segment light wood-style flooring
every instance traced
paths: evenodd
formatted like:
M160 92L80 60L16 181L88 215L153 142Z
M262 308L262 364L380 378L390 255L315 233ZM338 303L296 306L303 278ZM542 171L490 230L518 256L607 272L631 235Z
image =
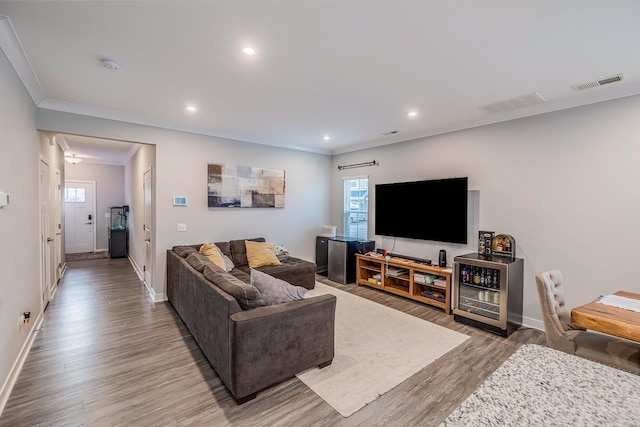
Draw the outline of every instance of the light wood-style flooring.
M318 281L386 305L423 319L469 335L470 339L378 399L348 418L344 418L295 377L259 393L256 399L242 405L236 404L209 364L169 303L153 303L126 259L100 259L70 262L53 301L45 311L45 319L0 420L0 426L329 426L436 426L451 412L523 343L545 344L544 333L533 329L521 329L507 339L456 322L441 310L365 287L338 284L318 275Z

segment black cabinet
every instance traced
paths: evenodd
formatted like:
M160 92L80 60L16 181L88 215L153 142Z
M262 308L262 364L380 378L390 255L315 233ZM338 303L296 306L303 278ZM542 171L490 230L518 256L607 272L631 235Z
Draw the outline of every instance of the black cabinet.
M110 207L110 221L108 233L109 242L109 252L110 258L122 258L127 256L128 248L128 235L127 222L128 206L123 206L119 207Z
M316 239L316 256L317 274L326 276L328 273L328 245L329 237L317 236Z

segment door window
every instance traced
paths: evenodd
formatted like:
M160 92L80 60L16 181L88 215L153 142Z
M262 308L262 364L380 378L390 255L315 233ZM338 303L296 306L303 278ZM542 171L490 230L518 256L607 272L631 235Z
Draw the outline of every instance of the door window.
M64 201L67 203L85 203L85 188L64 188Z

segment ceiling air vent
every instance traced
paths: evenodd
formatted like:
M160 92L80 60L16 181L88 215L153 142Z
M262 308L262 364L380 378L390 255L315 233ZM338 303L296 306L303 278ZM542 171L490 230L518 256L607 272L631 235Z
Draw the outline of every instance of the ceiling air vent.
M583 83L571 86L572 89L577 92L613 83L621 81L625 79L624 75L625 74L621 73L616 75L601 79Z
M493 114L511 111L541 104L546 101L536 92L532 93L509 99L479 107L479 108L488 113Z

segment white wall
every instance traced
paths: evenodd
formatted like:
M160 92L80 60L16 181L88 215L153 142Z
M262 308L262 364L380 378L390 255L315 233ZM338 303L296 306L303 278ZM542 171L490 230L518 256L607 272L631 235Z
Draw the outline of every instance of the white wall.
M577 306L604 294L620 290L640 291L635 258L640 238L640 125L640 95L564 111L336 156L332 159L332 222L340 225L342 200L341 175L352 171L337 172L336 165L378 160L381 166L355 170L370 175L370 189L377 183L469 176L469 188L479 192L479 228L513 235L517 243L517 256L525 260L524 321L534 327L543 328L535 284L535 273L556 267L564 273L567 305ZM469 245L451 245L407 239L396 239L394 252L436 260L439 249L447 249L449 261L456 255L476 251L477 235ZM370 191L370 237L373 233L375 193ZM377 247L391 248L393 239L375 236Z
M315 260L315 238L323 224L327 224L330 216L329 200L331 160L328 156L162 129L66 113L39 109L38 114L38 128L43 130L151 144L156 146L155 200L156 204L156 249L153 281L155 293L164 295L166 284L166 250L177 244L186 244L262 236L268 240L286 246L292 254L311 261ZM208 209L207 204L207 164L214 162L286 170L286 206L282 209ZM190 203L187 207L172 207L172 196L187 196ZM187 223L187 232L177 232L177 223Z
M0 209L0 401L0 412L4 405L17 367L17 362L24 345L32 335L34 325L41 310L39 274L40 267L39 248L38 168L39 162L39 138L36 129L36 108L9 63L4 53L0 50L0 134L0 190L10 194L10 205ZM19 314L30 310L33 322L17 331L17 321Z
M96 251L108 250L108 230L110 218L104 216L110 212L109 208L113 206L121 206L125 204L124 187L124 166L97 164L83 162L75 165L67 164L65 168L67 180L75 180L94 181L96 184L96 206L97 212L95 213L96 225Z

